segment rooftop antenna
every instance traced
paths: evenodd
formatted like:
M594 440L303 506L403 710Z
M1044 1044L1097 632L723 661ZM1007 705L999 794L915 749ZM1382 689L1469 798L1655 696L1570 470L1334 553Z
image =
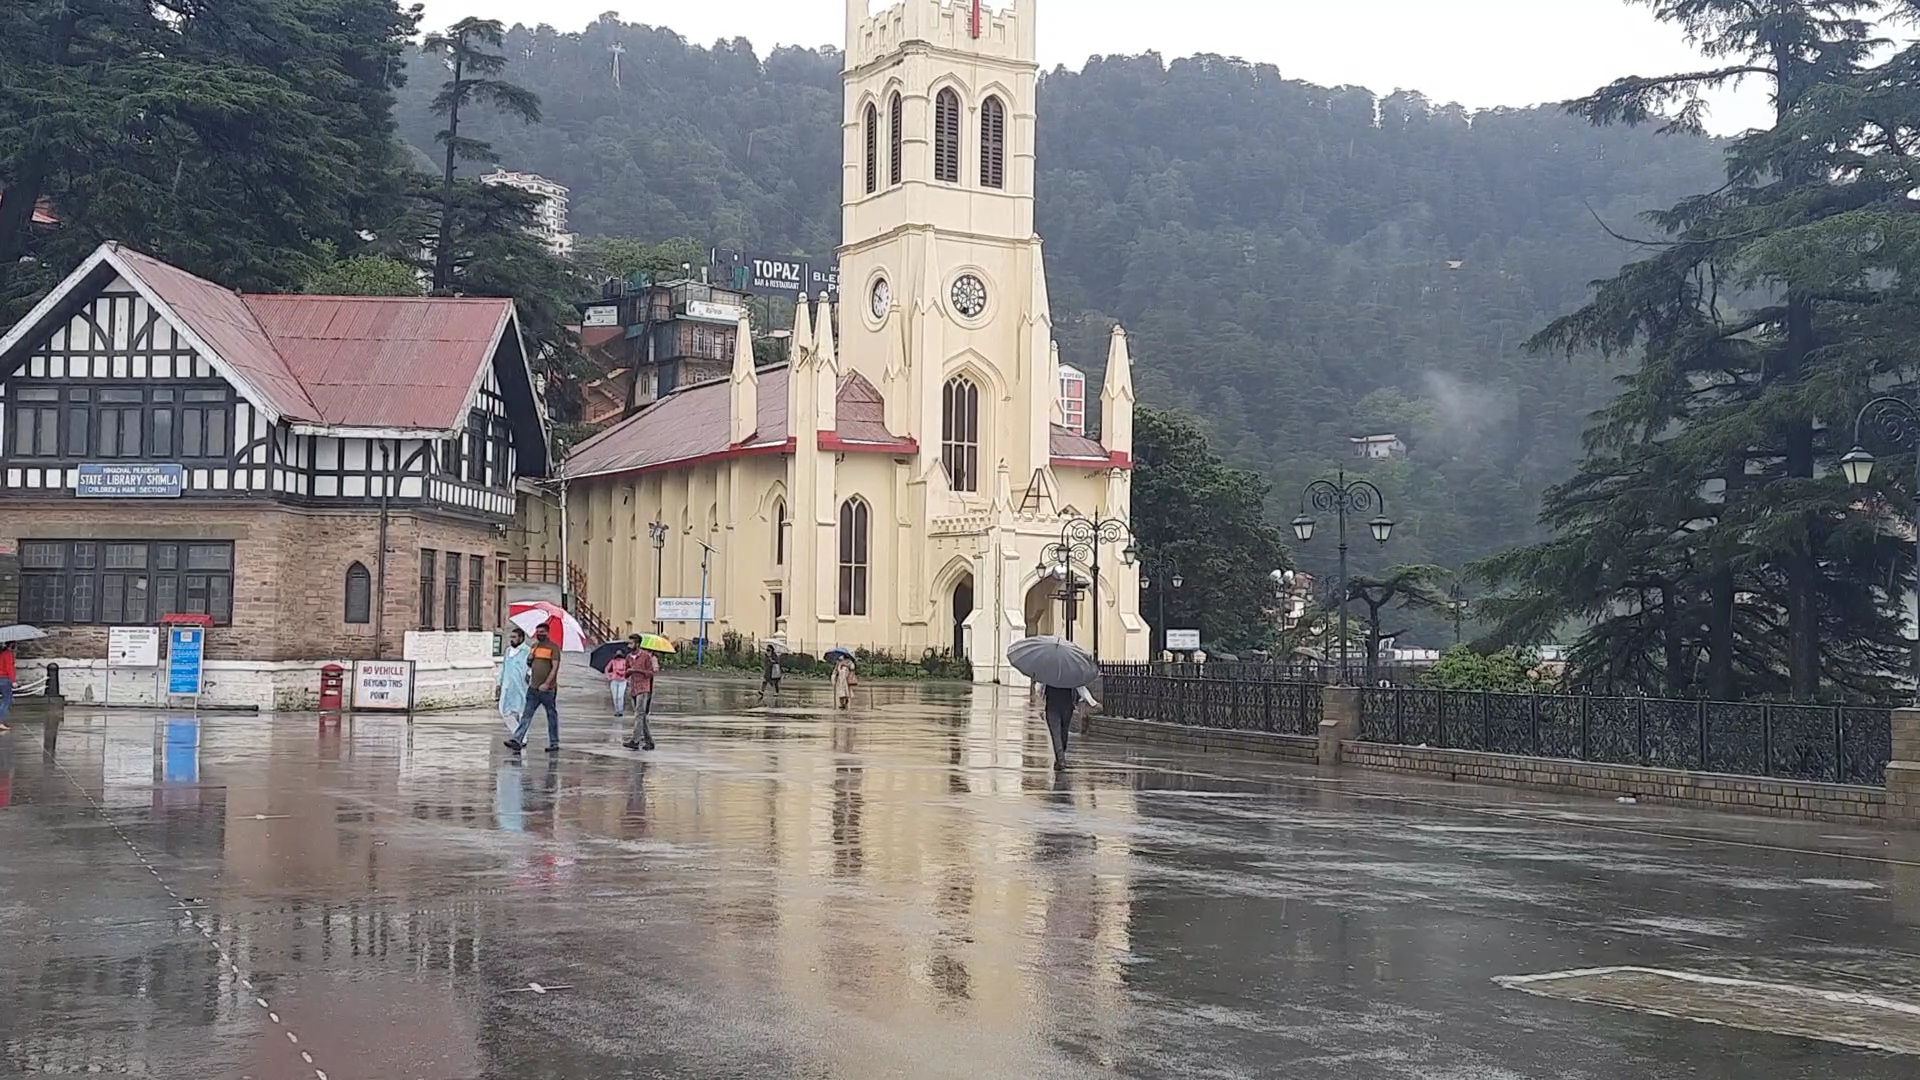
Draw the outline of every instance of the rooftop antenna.
M621 83L620 74L620 57L627 50L622 42L616 41L608 47L613 57L612 64L613 77L616 88L620 88Z

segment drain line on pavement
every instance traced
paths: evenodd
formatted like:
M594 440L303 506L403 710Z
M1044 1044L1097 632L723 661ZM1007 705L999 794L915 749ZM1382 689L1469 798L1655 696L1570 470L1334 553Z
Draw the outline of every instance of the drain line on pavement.
M255 1004L286 1037L290 1045L296 1048L300 1046L300 1039L266 997L262 996L231 955L216 937L212 925L188 903L196 898L182 897L126 832L119 823L56 757L54 764L66 780L84 797L91 808L114 832L173 902L172 910L180 910L186 913L188 921L200 934L241 988L252 994ZM329 1080L329 1074L317 1066L311 1052L298 1048L299 1057L313 1073L315 1080Z

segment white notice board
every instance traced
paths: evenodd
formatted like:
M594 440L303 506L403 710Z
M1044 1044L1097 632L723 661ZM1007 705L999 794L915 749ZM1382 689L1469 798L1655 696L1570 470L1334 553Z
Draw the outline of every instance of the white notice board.
M1166 642L1165 646L1169 651L1182 652L1191 652L1199 649L1201 645L1201 632L1196 629L1167 629L1166 634Z
M109 668L157 668L159 664L160 629L156 627L117 627L110 627L107 659Z
M413 708L414 688L414 662L409 660L355 660L351 672L351 710L356 711L375 711L408 712Z

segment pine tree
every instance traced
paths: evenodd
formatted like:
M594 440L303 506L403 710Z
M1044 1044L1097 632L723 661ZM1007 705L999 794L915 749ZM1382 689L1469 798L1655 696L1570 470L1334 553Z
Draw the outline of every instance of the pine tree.
M1874 19L1913 8L1886 0L1642 0L1725 66L1676 76L1623 78L1570 107L1596 124L1662 122L1668 131L1697 131L1704 113L1700 92L1743 78L1768 82L1776 105L1776 126L1741 137L1728 148L1725 185L1648 218L1665 236L1647 243L1654 253L1599 284L1587 306L1554 322L1532 341L1537 350L1636 357L1620 397L1597 417L1579 475L1549 492L1542 517L1556 538L1488 561L1481 569L1513 589L1493 606L1505 616L1496 639L1517 641L1566 620L1589 624L1574 651L1576 678L1617 689L1820 695L1826 685L1856 693L1881 693L1903 662L1902 602L1914 579L1904 547L1879 510L1861 511L1831 468L1848 443L1851 412L1868 386L1907 382L1914 374L1893 312L1913 313L1900 271L1917 255L1903 135L1920 116L1913 97L1882 93L1912 64L1907 54L1874 68Z
M429 34L422 43L422 52L443 57L451 74L432 103L433 112L445 118L445 127L435 136L444 148L441 206L433 278L435 290L449 290L454 282L455 174L457 160L485 160L493 154L489 143L460 135L461 109L470 104L483 102L531 124L541 120L539 96L519 86L493 77L504 71L507 61L503 54L488 50L501 48L506 33L500 21L470 17L455 23L443 33Z

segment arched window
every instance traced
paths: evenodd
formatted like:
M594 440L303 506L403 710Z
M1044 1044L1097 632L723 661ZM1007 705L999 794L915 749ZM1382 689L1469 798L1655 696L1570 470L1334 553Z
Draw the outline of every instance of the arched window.
M787 547L789 532L789 520L787 506L783 498L775 501L774 516L774 565L783 567L786 562Z
M935 179L940 182L958 183L960 179L961 104L958 94L950 88L940 90L935 103Z
M942 461L952 490L962 492L977 492L979 488L979 387L963 375L948 380L943 389L942 414Z
M840 508L838 533L839 599L838 611L841 616L865 616L868 610L870 513L867 503L855 496L845 501Z
M345 623L363 625L371 622L371 576L366 566L355 561L348 568L345 580Z
M1001 99L990 95L983 104L981 114L981 183L983 187L1001 189L1005 188L1006 112Z
M903 157L904 113L903 97L896 91L890 98L890 185L897 185L903 182Z
M869 103L864 112L865 167L865 190L868 195L877 192L879 172L878 145L879 127L878 110L876 105Z

